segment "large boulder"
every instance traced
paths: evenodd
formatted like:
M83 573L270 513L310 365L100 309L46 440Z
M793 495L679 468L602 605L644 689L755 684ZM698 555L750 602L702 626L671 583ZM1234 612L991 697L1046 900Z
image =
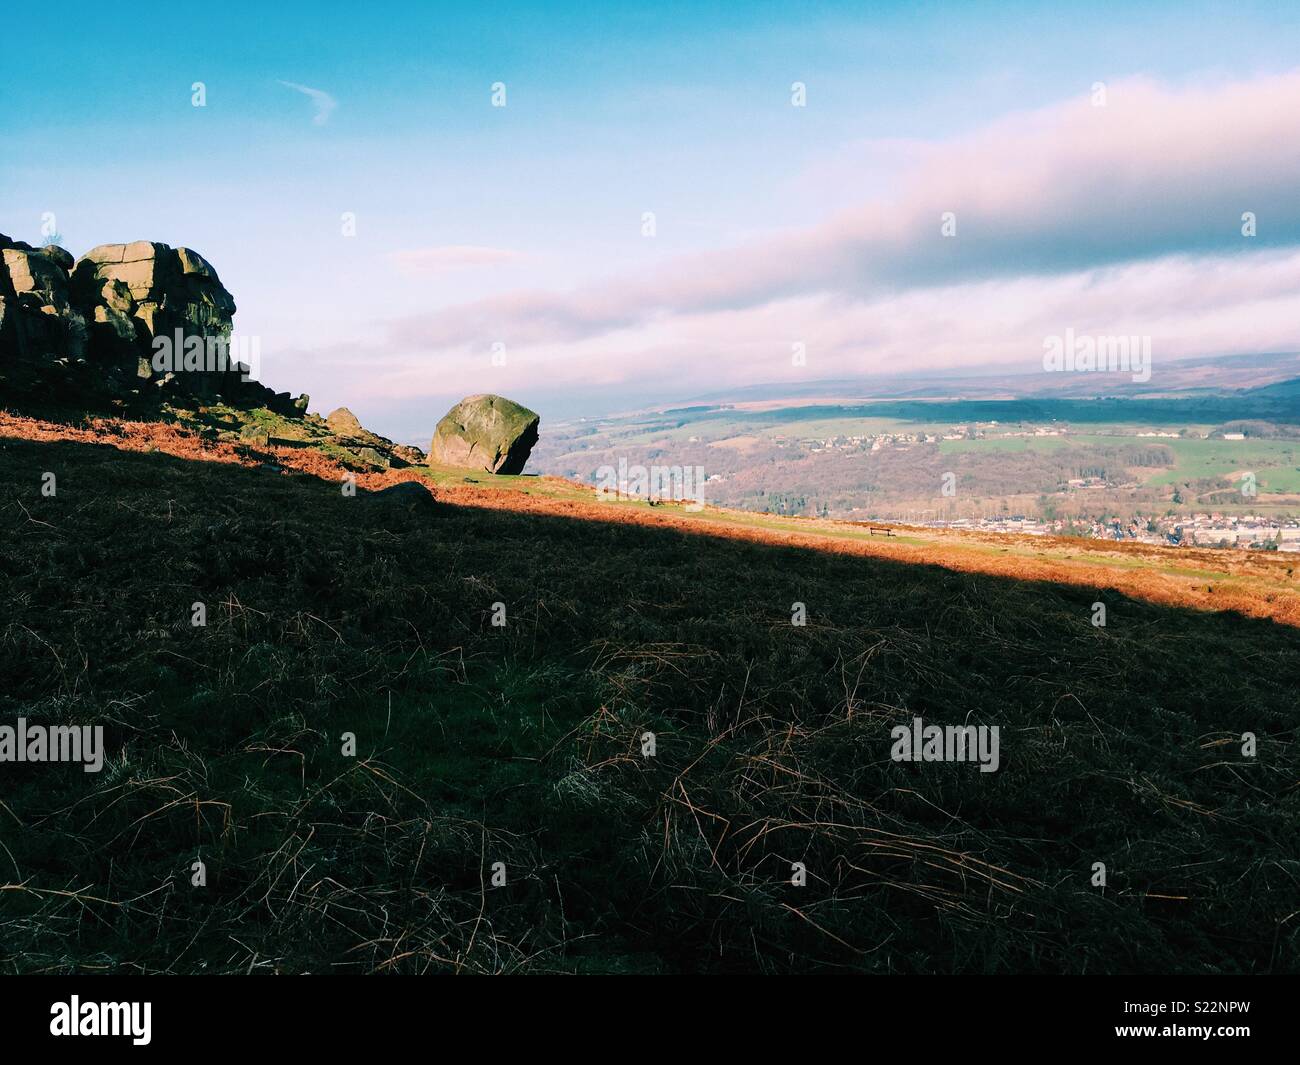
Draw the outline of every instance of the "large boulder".
M364 427L352 412L347 407L340 407L331 412L326 419L327 426L334 435L342 437L361 437L365 432Z
M396 444L391 449L391 455L401 462L410 465L420 465L424 463L426 458L425 453L419 448L412 445Z
M36 293L43 295L49 300L67 300L68 284L68 272L53 255L47 256L40 250L28 250L12 246L2 251L6 271L17 294Z
M425 485L412 481L404 481L377 491L364 493L361 498L379 502L400 504L425 509L435 502L433 495Z
M264 406L286 417L303 417L308 400L272 391L251 378L257 352L254 337L231 344L235 303L209 262L193 250L149 241L100 245L76 260L64 249L52 245L40 248L0 235L0 396L17 397L26 408L59 407L154 410L163 402L180 409L220 403L247 409Z
M96 246L77 260L71 275L75 297L91 309L90 317L109 328L98 331L110 344L125 333L124 320L133 320L144 328L135 330L147 341L159 336L171 336L179 328L185 337L228 337L232 330L235 302L209 263L193 250L147 241Z
M10 362L14 356L30 360L80 360L85 354L87 331L85 319L72 304L66 261L72 258L63 249L55 247L37 249L26 243L0 235L0 363Z
M538 436L539 416L534 412L504 397L484 394L467 397L454 406L438 423L430 446L429 459L432 463L504 474L521 473Z
M39 253L58 265L66 276L70 273L75 263L74 257L65 249L56 245L48 244L37 249Z
M231 344L235 303L209 262L192 250L149 241L100 245L77 260L57 245L38 248L0 235L0 389L21 397L29 406L68 404L89 409L98 406L156 406L160 401L186 407L218 401L245 408L265 406L288 416L302 413L289 395L278 395L252 379L243 363L253 363L256 350L250 337L236 347Z

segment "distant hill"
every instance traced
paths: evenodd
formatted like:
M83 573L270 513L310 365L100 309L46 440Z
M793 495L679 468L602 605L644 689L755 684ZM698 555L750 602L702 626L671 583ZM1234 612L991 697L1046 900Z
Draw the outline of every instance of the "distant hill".
M764 402L808 399L840 402L873 399L943 399L1088 398L1096 396L1130 398L1200 395L1229 395L1248 390L1258 390L1280 382L1300 378L1300 352L1219 356L1166 361L1154 360L1150 382L1135 382L1124 373L1048 373L1040 371L992 370L975 373L936 371L920 374L882 374L867 377L750 385L681 398L678 405Z
M1247 394L1250 398L1269 399L1283 399L1290 400L1300 397L1300 377L1283 381L1250 390Z

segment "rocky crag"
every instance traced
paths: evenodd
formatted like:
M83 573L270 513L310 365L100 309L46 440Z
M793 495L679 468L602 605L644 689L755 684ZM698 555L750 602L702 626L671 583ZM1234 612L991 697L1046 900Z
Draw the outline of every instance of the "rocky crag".
M351 469L374 470L423 462L423 453L368 431L345 409L324 418L308 413L309 396L274 391L253 378L255 368L240 360L249 350L232 336L235 301L208 260L191 249L146 241L96 246L78 259L59 246L36 247L0 234L0 407L23 413L59 416L94 414L181 422L209 438L256 446L315 446Z
M212 266L193 250L144 241L97 246L78 259L57 245L38 248L0 234L0 390L6 396L57 399L93 409L141 411L170 404L193 405L197 401L223 402L243 408L264 407L287 414L295 413L294 400L286 393L276 393L252 379L228 347L236 305Z
M179 422L208 438L249 448L313 447L351 470L378 471L425 463L424 452L370 432L344 407L324 417L308 412L309 397L271 390L256 380L255 351L232 332L236 303L209 261L191 249L147 241L100 245L77 259L58 245L38 247L0 235L0 409L55 418L93 414ZM445 466L506 474L520 473L537 438L538 415L501 396L479 395L463 399L437 425L429 461Z

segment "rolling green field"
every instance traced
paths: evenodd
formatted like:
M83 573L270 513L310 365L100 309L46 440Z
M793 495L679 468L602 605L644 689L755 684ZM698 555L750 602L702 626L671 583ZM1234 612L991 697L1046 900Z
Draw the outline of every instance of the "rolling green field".
M943 440L938 443L941 454L981 453L990 451L1001 452L1017 452L1053 450L1072 445L1077 442L1076 438L1056 437L1033 438L1006 436L989 436L981 439Z
M1249 439L1236 441L1215 439L1211 440L1180 439L1165 441L1177 457L1177 466L1152 478L1153 484L1170 484L1195 479L1222 476L1238 471L1252 471L1256 473L1261 489L1277 492L1300 492L1300 441L1262 440Z
M1255 473L1262 493L1300 493L1300 440L1252 436L1242 440L1199 439L1253 412L1249 405L1233 406L1230 401L1025 401L885 402L839 407L823 405L760 410L716 409L688 410L587 423L579 429L561 425L542 449L540 468L546 470L547 455L572 447L577 455L598 450L618 455L627 449L667 450L663 462L696 447L692 461L701 461L699 448L732 440L748 441L741 453L755 452L754 462L798 455L835 438L920 435L940 437L970 427L978 430L978 437L912 444L918 456L934 452L978 462L982 457L1045 455L1071 450L1076 465L1088 466L1090 450L1097 452L1098 463L1117 470L1125 464L1120 447L1146 452L1141 469L1125 468L1112 479L1134 479L1151 489L1227 477L1246 471ZM1012 436L1041 427L1065 431L1061 436ZM1184 437L1138 436L1143 431L1186 432ZM1151 460L1163 450L1170 463ZM1231 506L1231 500L1215 499L1215 506ZM1024 490L1045 491L1040 483ZM981 491L977 476L970 490ZM997 495L985 484L986 494Z

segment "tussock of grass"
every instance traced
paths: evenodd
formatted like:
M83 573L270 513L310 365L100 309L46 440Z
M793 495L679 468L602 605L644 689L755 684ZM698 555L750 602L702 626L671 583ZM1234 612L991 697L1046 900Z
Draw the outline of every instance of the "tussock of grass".
M0 644L5 662L0 717L104 724L112 759L98 775L70 766L0 764L0 962L7 971L409 972L474 971L1264 972L1300 969L1300 755L1295 742L1300 635L1267 621L1154 606L1107 593L1108 627L1090 625L1094 591L700 535L683 530L447 505L422 513L345 497L329 482L83 445L5 441L0 449ZM890 728L912 719L1001 726L1002 769L890 762ZM1243 731L1260 737L1255 761L1240 758ZM39 496L43 470L58 474L57 498ZM1108 866L1106 891L1088 885L1094 861ZM806 863L808 886L790 886L791 862ZM190 626L192 602L207 604L207 628ZM207 863L207 887L189 885L194 860ZM808 625L789 624L794 601L807 603ZM357 758L340 755L342 733L356 734ZM507 886L491 887L492 863L505 862ZM641 757L642 733L655 733L656 757ZM492 626L493 603L506 603L508 625Z

